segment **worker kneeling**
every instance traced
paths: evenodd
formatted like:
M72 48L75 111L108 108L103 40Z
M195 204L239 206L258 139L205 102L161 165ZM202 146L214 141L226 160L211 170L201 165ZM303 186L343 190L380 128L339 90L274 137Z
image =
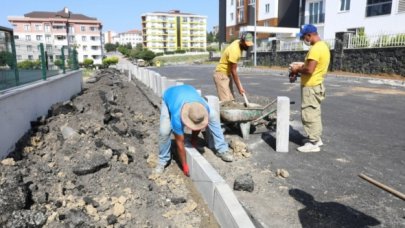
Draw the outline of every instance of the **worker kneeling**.
M155 170L156 173L163 173L171 158L170 150L171 148L171 140L170 136L173 131L178 152L179 162L181 163L184 174L189 176L189 169L186 158L185 146L184 127L188 128L192 131L191 138L191 146L196 147L198 133L206 127L207 135L212 141L215 148L209 148L216 151L216 155L224 161L229 162L233 161L233 157L229 150L228 144L225 140L222 131L219 120L216 116L215 110L210 108L207 102L200 96L195 88L189 85L181 85L168 88L163 96L160 119L159 146L159 162Z

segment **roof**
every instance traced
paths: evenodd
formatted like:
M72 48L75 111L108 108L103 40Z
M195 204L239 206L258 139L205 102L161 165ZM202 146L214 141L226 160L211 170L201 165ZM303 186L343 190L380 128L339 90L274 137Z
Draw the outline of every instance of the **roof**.
M143 33L139 30L133 29L135 30L130 30L126 32L123 33Z
M203 17L207 17L205 16L189 13L183 13L179 11L181 10L172 10L165 12L161 11L157 11L149 13L142 14L145 15L152 14L169 15L185 15L190 16Z
M13 32L13 29L1 26L0 27L0 31L4 31Z
M31 12L23 15L26 17L33 18L65 18L81 20L97 20L97 18L91 17L81 14L77 14L70 11L69 10L67 14L65 11L66 8L65 8L60 11L56 12L34 11Z

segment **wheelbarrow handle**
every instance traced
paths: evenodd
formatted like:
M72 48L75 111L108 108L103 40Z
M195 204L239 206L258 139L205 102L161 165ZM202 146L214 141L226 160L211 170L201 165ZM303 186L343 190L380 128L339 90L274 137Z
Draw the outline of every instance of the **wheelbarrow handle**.
M277 102L277 99L274 99L273 101L263 107L263 111L264 110L270 106Z
M270 110L269 112L267 112L261 116L257 118L254 120L253 120L249 122L254 123L262 119L272 113L276 111L278 109L274 109Z

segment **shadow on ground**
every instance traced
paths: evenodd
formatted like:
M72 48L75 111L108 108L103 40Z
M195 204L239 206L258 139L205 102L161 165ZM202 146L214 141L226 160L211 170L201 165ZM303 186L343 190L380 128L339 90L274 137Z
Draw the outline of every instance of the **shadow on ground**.
M298 189L290 189L289 194L296 200L305 206L305 208L299 210L298 215L303 228L326 227L364 227L375 226L381 224L378 220L359 211L355 209L336 202L317 202L313 196L302 190Z
M289 132L289 141L293 143L300 146L306 137L303 135L297 130L290 126ZM261 137L263 141L265 141L275 152L276 150L276 139L274 135L272 135L276 133L274 132L267 131L263 133L262 133Z

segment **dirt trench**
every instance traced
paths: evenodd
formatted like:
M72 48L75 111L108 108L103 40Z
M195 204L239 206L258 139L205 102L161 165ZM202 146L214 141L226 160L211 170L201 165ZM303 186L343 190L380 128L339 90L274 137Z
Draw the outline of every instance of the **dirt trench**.
M159 110L155 109L149 102L137 86L126 81L124 76L114 69L106 69L98 72L84 84L83 92L69 101L53 105L48 114L31 123L32 128L18 143L15 151L0 163L0 227L219 227L213 216L196 192L191 181L182 174L177 165L172 164L162 176L152 176L152 171L157 161L158 145Z

